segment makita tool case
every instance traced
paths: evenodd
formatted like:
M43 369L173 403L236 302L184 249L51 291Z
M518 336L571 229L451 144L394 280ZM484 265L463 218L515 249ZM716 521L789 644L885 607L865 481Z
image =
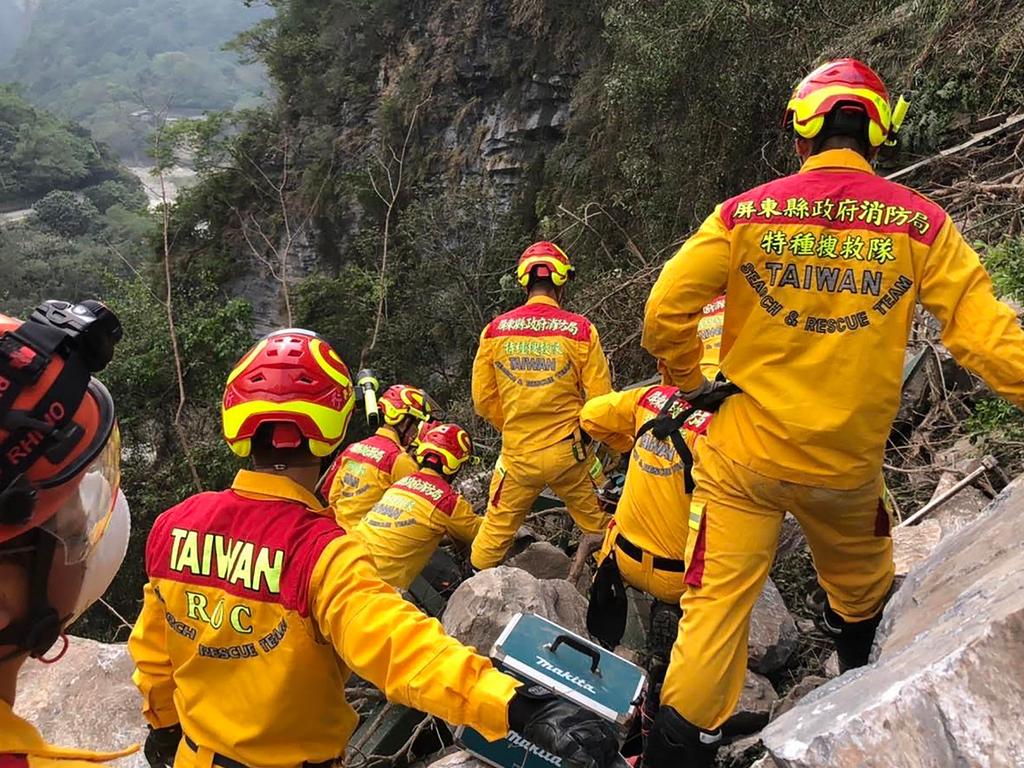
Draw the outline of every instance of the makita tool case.
M502 632L491 651L491 656L502 670L528 683L541 685L617 725L624 736L636 713L646 680L642 669L586 639L534 614L516 614ZM491 743L471 728L460 728L456 735L466 749L489 764L503 768L539 768L560 764L560 760L538 748L516 733L503 740Z

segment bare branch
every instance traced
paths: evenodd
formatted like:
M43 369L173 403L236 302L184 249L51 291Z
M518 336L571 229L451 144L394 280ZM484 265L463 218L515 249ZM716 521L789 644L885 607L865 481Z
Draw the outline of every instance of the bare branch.
M371 170L369 172L372 188L385 205L385 213L382 237L382 247L381 264L378 283L378 305L373 330L369 344L364 349L361 356L360 367L364 366L369 355L375 348L386 309L387 289L387 272L389 251L391 220L401 194L405 161L408 148L419 111L429 99L429 95L414 107L405 136L400 153L396 153L393 147L388 147L393 160L386 162L378 156L376 160L384 169L388 181L389 197L382 195Z
M165 178L165 169L160 165L157 170L160 186L162 224L163 262L166 291L164 305L172 351L178 394L178 403L173 422L176 433L197 492L203 492L203 487L182 422L182 416L186 403L186 390L182 362L173 309L173 284L171 264L171 253L169 233L170 227L170 203L168 199ZM163 124L157 130L155 145L158 156L161 141L163 137Z

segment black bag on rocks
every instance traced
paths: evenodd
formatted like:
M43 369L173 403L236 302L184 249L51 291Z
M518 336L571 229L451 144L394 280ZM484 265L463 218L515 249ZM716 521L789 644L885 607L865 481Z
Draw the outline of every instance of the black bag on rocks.
M603 561L597 570L591 586L586 624L588 632L606 648L612 650L620 643L624 634L627 620L628 604L625 586L615 560L615 555L612 551Z

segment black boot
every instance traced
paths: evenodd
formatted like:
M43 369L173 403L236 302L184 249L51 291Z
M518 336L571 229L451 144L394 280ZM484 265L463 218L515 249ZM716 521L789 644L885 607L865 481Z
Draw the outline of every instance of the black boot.
M709 733L686 721L671 706L662 706L658 711L643 758L643 768L712 768L722 738L720 730L713 733Z
M826 601L820 623L821 629L833 637L839 659L839 668L841 673L867 664L878 627L882 617L882 611L870 619L858 622L848 622L842 619Z

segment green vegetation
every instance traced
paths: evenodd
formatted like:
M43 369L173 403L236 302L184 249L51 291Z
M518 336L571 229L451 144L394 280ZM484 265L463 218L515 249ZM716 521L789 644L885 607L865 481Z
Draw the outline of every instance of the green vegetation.
M14 224L0 224L0 307L4 313L23 317L42 300L101 298L120 315L126 334L103 378L114 397L126 450L122 459L123 485L130 502L135 530L147 532L157 514L196 490L222 488L238 466L219 435L219 396L229 369L252 338L249 303L227 297L210 272L198 264L174 264L171 298L182 365L182 404L167 317L161 216L147 210L147 199L136 179L97 151L86 130L26 105L9 89L0 89L0 120L7 133L20 139L43 133L61 138L60 143L24 142L40 152L36 166L47 169L48 177L36 176L31 192L40 195L27 219ZM123 615L134 616L142 593L144 534L132 537L130 556L106 599ZM117 634L119 622L101 605L86 614L75 631L109 639ZM103 171L87 174L88 163L60 160L48 153L54 146L75 157L68 144ZM18 162L29 155L16 153L0 157L0 162ZM13 165L12 177L24 179L25 169ZM180 435L186 435L187 451L183 449Z
M94 142L88 132L73 123L65 122L32 106L13 87L0 85L0 208L26 204L54 189L73 190L114 178L119 172L116 163L107 150Z
M172 116L248 106L259 102L265 83L261 67L241 64L235 53L222 49L234 36L268 14L266 8L236 0L78 0L72 4L61 0L44 0L34 16L30 33L22 42L9 65L0 72L0 79L22 83L33 102L86 126L97 140L108 145L120 156L141 158L153 119L140 111Z

